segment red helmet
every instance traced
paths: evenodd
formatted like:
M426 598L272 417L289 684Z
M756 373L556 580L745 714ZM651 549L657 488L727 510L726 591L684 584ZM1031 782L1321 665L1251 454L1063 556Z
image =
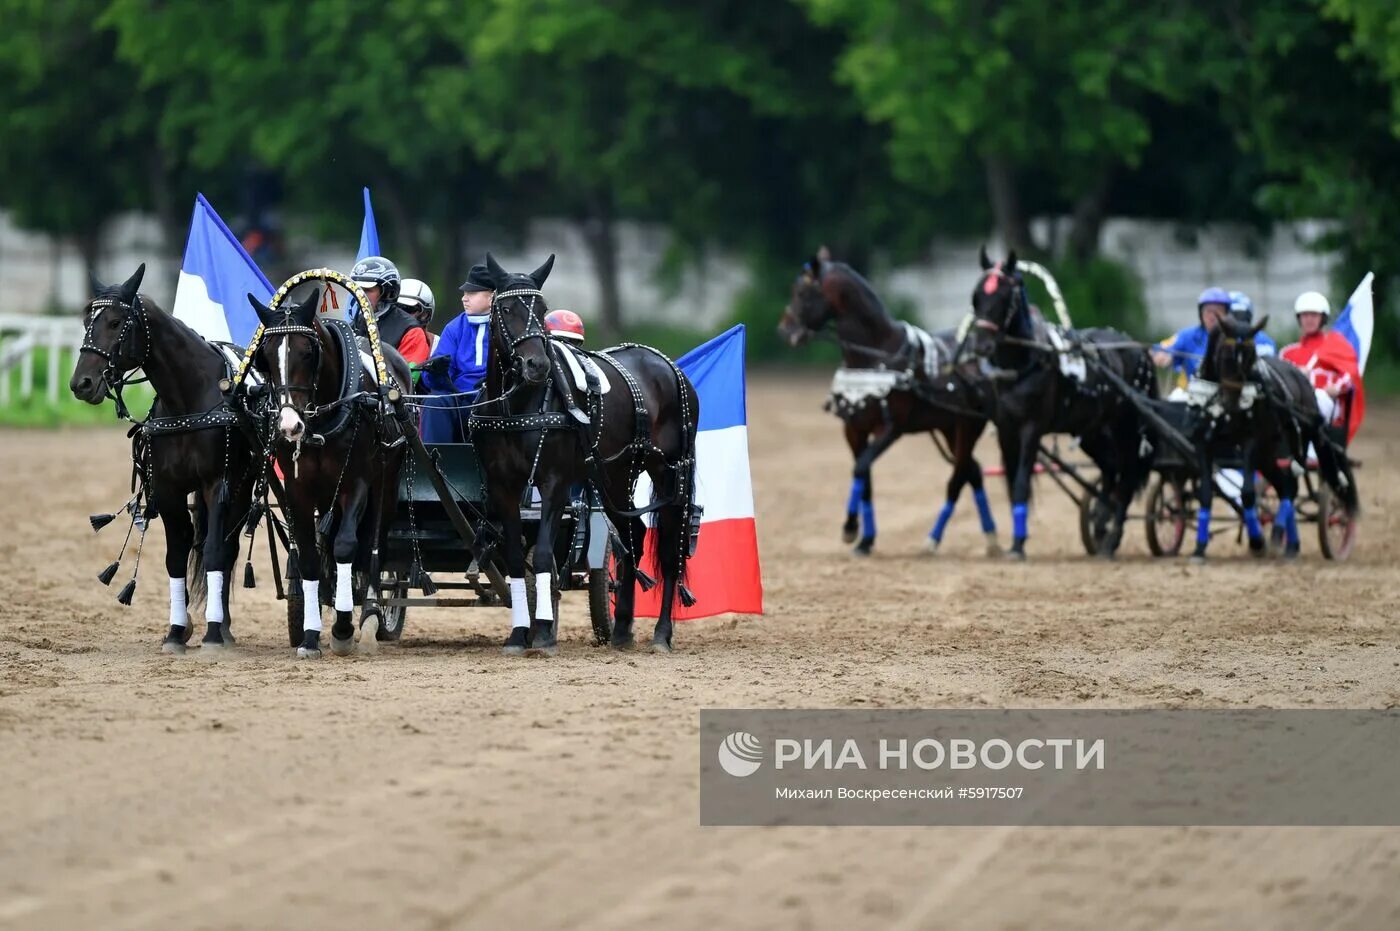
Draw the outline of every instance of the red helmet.
M585 331L584 324L580 316L572 311L560 309L549 312L545 318L545 325L550 335L556 338L578 343L585 342Z

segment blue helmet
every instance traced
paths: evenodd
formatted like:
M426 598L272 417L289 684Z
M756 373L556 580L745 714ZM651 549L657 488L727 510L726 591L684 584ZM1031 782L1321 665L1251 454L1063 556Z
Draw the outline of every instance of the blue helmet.
M1197 303L1198 309L1208 304L1219 304L1228 307L1232 304L1232 295L1221 288L1217 287L1210 287L1203 291L1200 295Z
M1229 309L1232 316L1243 323L1253 323L1254 305L1248 295L1240 291L1230 291L1229 296Z

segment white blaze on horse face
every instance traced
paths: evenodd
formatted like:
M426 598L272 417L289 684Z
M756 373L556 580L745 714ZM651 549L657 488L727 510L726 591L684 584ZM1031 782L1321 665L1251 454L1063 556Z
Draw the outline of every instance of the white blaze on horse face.
M303 430L301 417L290 407L284 407L280 410L279 421L279 427L284 437L289 440L295 440Z

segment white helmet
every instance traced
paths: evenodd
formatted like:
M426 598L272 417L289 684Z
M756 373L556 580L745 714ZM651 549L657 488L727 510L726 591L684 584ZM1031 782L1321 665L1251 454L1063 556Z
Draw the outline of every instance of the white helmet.
M421 312L426 314L427 319L424 324L431 322L435 309L435 301L431 288L422 280L407 278L402 281L401 290L398 300L398 304L403 307L411 314L416 316Z
M1319 292L1309 291L1299 295L1295 302L1294 310L1295 315L1307 312L1313 312L1322 314L1325 320L1330 317L1330 305L1326 297Z

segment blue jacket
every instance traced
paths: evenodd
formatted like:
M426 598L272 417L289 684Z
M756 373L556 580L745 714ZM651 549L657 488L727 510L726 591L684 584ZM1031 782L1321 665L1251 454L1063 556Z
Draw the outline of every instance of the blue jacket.
M1208 343L1208 333L1203 325L1197 325L1186 328L1157 344L1157 348L1173 352L1172 370L1180 375L1179 382L1184 385L1186 380L1194 376L1205 354ZM1257 355L1261 357L1277 354L1277 347L1273 340L1261 330L1255 337Z
M460 314L445 327L433 352L433 356L450 356L449 373L445 380L428 372L424 373L424 382L431 391L442 393L473 392L477 389L486 373L490 324L490 314L474 315Z

